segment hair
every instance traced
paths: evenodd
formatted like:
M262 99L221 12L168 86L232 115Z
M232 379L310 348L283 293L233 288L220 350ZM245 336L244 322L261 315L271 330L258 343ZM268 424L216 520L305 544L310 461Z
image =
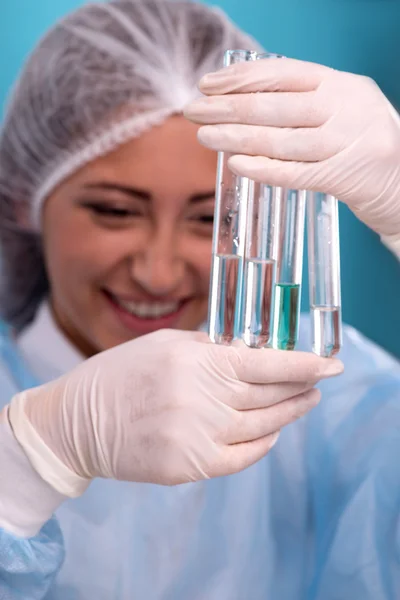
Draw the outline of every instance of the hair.
M224 51L229 48L260 49L254 40L239 30L221 11L189 1L147 0L114 0L86 5L59 22L41 41L30 57L11 94L0 134L0 237L1 259L0 294L0 317L19 331L34 318L38 306L49 291L40 232L41 213L44 201L59 184L87 163L109 152L175 113L181 112L184 106L199 94L196 83L203 74L221 67Z

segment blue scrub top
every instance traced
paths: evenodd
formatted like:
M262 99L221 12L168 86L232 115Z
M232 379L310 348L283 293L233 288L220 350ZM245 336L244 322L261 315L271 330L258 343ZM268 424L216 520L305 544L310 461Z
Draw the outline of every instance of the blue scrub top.
M345 328L342 358L346 372L340 377L321 383L323 400L313 412L283 430L277 444L267 457L241 473L228 477L169 488L153 485L96 480L81 498L65 502L37 536L30 539L22 539L0 529L0 599L8 600L271 600L399 600L400 593L400 364L351 328ZM7 329L0 332L0 407L6 404L17 391L39 383L27 369ZM307 317L302 321L300 338L308 342L310 325Z

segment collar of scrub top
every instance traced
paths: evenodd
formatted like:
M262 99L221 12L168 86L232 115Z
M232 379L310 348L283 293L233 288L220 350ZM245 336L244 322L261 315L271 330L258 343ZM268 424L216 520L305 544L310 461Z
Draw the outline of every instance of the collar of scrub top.
M12 375L18 389L22 390L31 388L59 377L73 369L84 360L84 356L78 352L59 329L54 319L49 303L45 300L38 310L32 323L28 326L15 338L11 328L0 322L0 332L6 342L0 344L0 355ZM198 330L207 332L207 324L205 322Z
M44 302L40 307L32 323L17 336L13 333L12 329L3 323L0 328L2 336L0 347L0 356L13 378L18 390L28 389L57 378L74 368L84 360L83 356L76 350L60 331L53 317L48 303Z
M39 379L33 374L24 360L17 346L12 328L0 321L0 360L6 367L15 384L17 390L21 391L35 387L41 383Z
M21 332L16 341L18 349L29 369L36 378L41 382L46 382L57 378L72 370L84 360L84 356L71 344L61 331L55 321L49 304L46 300L40 307L33 322Z

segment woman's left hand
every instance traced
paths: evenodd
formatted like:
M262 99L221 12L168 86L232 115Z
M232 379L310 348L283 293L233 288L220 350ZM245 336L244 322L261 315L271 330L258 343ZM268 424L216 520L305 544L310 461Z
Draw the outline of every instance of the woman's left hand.
M213 149L234 154L228 161L233 172L270 185L319 191L334 195L349 206L357 216L377 232L400 242L400 117L376 84L370 78L338 71L316 64L283 58L262 60L234 65L205 76L200 83L200 90L207 96L189 105L184 113L188 118L203 125L198 134L200 142Z

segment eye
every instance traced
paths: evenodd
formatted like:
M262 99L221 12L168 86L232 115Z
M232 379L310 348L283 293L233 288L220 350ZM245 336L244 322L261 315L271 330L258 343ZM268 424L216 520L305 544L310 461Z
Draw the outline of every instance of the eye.
M212 214L203 214L205 215L200 215L195 218L198 221L203 224L208 225L212 225L214 221L214 215Z
M212 237L214 217L212 209L211 211L206 211L202 213L198 213L194 215L190 215L187 219L187 223L191 234L199 237L208 239Z
M91 202L86 202L82 205L95 214L99 216L118 219L124 219L139 216L141 215L140 211L136 209L113 205L105 203Z

